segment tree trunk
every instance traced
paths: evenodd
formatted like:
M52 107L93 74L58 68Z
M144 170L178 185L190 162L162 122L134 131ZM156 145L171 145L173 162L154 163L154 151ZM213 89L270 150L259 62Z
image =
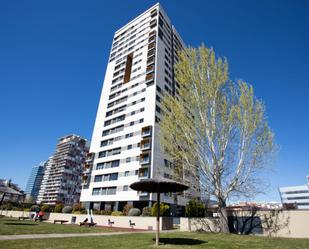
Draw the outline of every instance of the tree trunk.
M159 246L159 238L160 222L160 192L158 192L157 195L157 210L156 225L156 246Z
M228 220L228 216L227 212L226 207L220 207L219 210L219 220L220 232L229 233L230 231L229 232Z

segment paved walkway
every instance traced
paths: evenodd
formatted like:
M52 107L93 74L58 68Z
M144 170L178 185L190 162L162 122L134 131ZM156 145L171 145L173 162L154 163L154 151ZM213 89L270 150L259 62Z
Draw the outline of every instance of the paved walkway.
M138 231L136 232L115 232L95 233L72 233L52 234L36 234L16 235L0 235L0 240L9 240L28 239L35 239L54 238L58 238L77 237L98 236L104 236L119 235L137 233L153 233L156 231Z

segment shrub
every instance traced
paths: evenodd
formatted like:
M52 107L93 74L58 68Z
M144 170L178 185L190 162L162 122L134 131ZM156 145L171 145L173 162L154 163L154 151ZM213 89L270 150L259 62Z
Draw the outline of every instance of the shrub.
M12 207L12 210L15 211L22 211L24 210L20 207Z
M110 214L113 216L123 216L123 213L119 211L114 211Z
M12 210L13 209L13 205L10 203L6 203L3 208L3 209L8 210Z
M83 209L79 212L82 214L87 214L87 213L86 209Z
M61 204L56 204L54 210L54 212L59 213L61 213L63 208L64 208L64 205L60 203Z
M27 211L26 212L30 211L30 208L24 208L23 211Z
M123 215L128 216L128 214L131 208L132 210L133 206L134 205L127 204L123 207Z
M142 216L152 216L151 210L153 209L150 207L144 207L142 210Z
M51 211L51 207L50 206L45 204L45 206L44 204L41 208L41 211L46 212L50 212Z
M100 215L101 213L101 211L96 209L93 209L93 214L96 215Z
M112 211L110 210L101 210L101 215L111 215Z
M62 213L72 213L72 207L70 206L66 206L62 209Z
M82 207L80 203L74 203L73 206L73 212L77 211L81 211L82 209Z
M141 213L140 209L136 208L131 208L128 213L128 216L140 216L141 214Z
M81 211L74 211L71 213L76 214L81 214Z
M37 205L32 205L30 209L30 211L37 212L41 211L40 210L40 207Z
M167 216L171 215L169 213L169 205L162 203L160 203L160 216ZM152 208L151 211L152 216L156 216L157 214L157 203L154 203Z
M206 209L204 204L194 199L192 200L190 200L186 206L185 210L187 218L188 217L205 217L205 215Z

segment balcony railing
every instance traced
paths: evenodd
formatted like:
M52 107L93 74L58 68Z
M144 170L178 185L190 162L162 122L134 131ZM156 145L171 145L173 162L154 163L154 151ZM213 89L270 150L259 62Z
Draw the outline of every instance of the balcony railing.
M143 165L150 164L150 155L148 154L141 154L140 159L140 164Z
M141 133L142 138L147 137L152 135L152 127L150 126L146 126L148 127L143 127Z

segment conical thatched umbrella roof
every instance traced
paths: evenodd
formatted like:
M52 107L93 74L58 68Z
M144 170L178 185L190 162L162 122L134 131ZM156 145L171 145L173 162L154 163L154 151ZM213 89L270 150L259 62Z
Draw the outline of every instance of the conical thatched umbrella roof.
M162 193L175 192L179 192L187 190L189 188L188 186L178 182L165 180L149 179L143 179L130 185L130 187L134 190L146 192L151 193Z

